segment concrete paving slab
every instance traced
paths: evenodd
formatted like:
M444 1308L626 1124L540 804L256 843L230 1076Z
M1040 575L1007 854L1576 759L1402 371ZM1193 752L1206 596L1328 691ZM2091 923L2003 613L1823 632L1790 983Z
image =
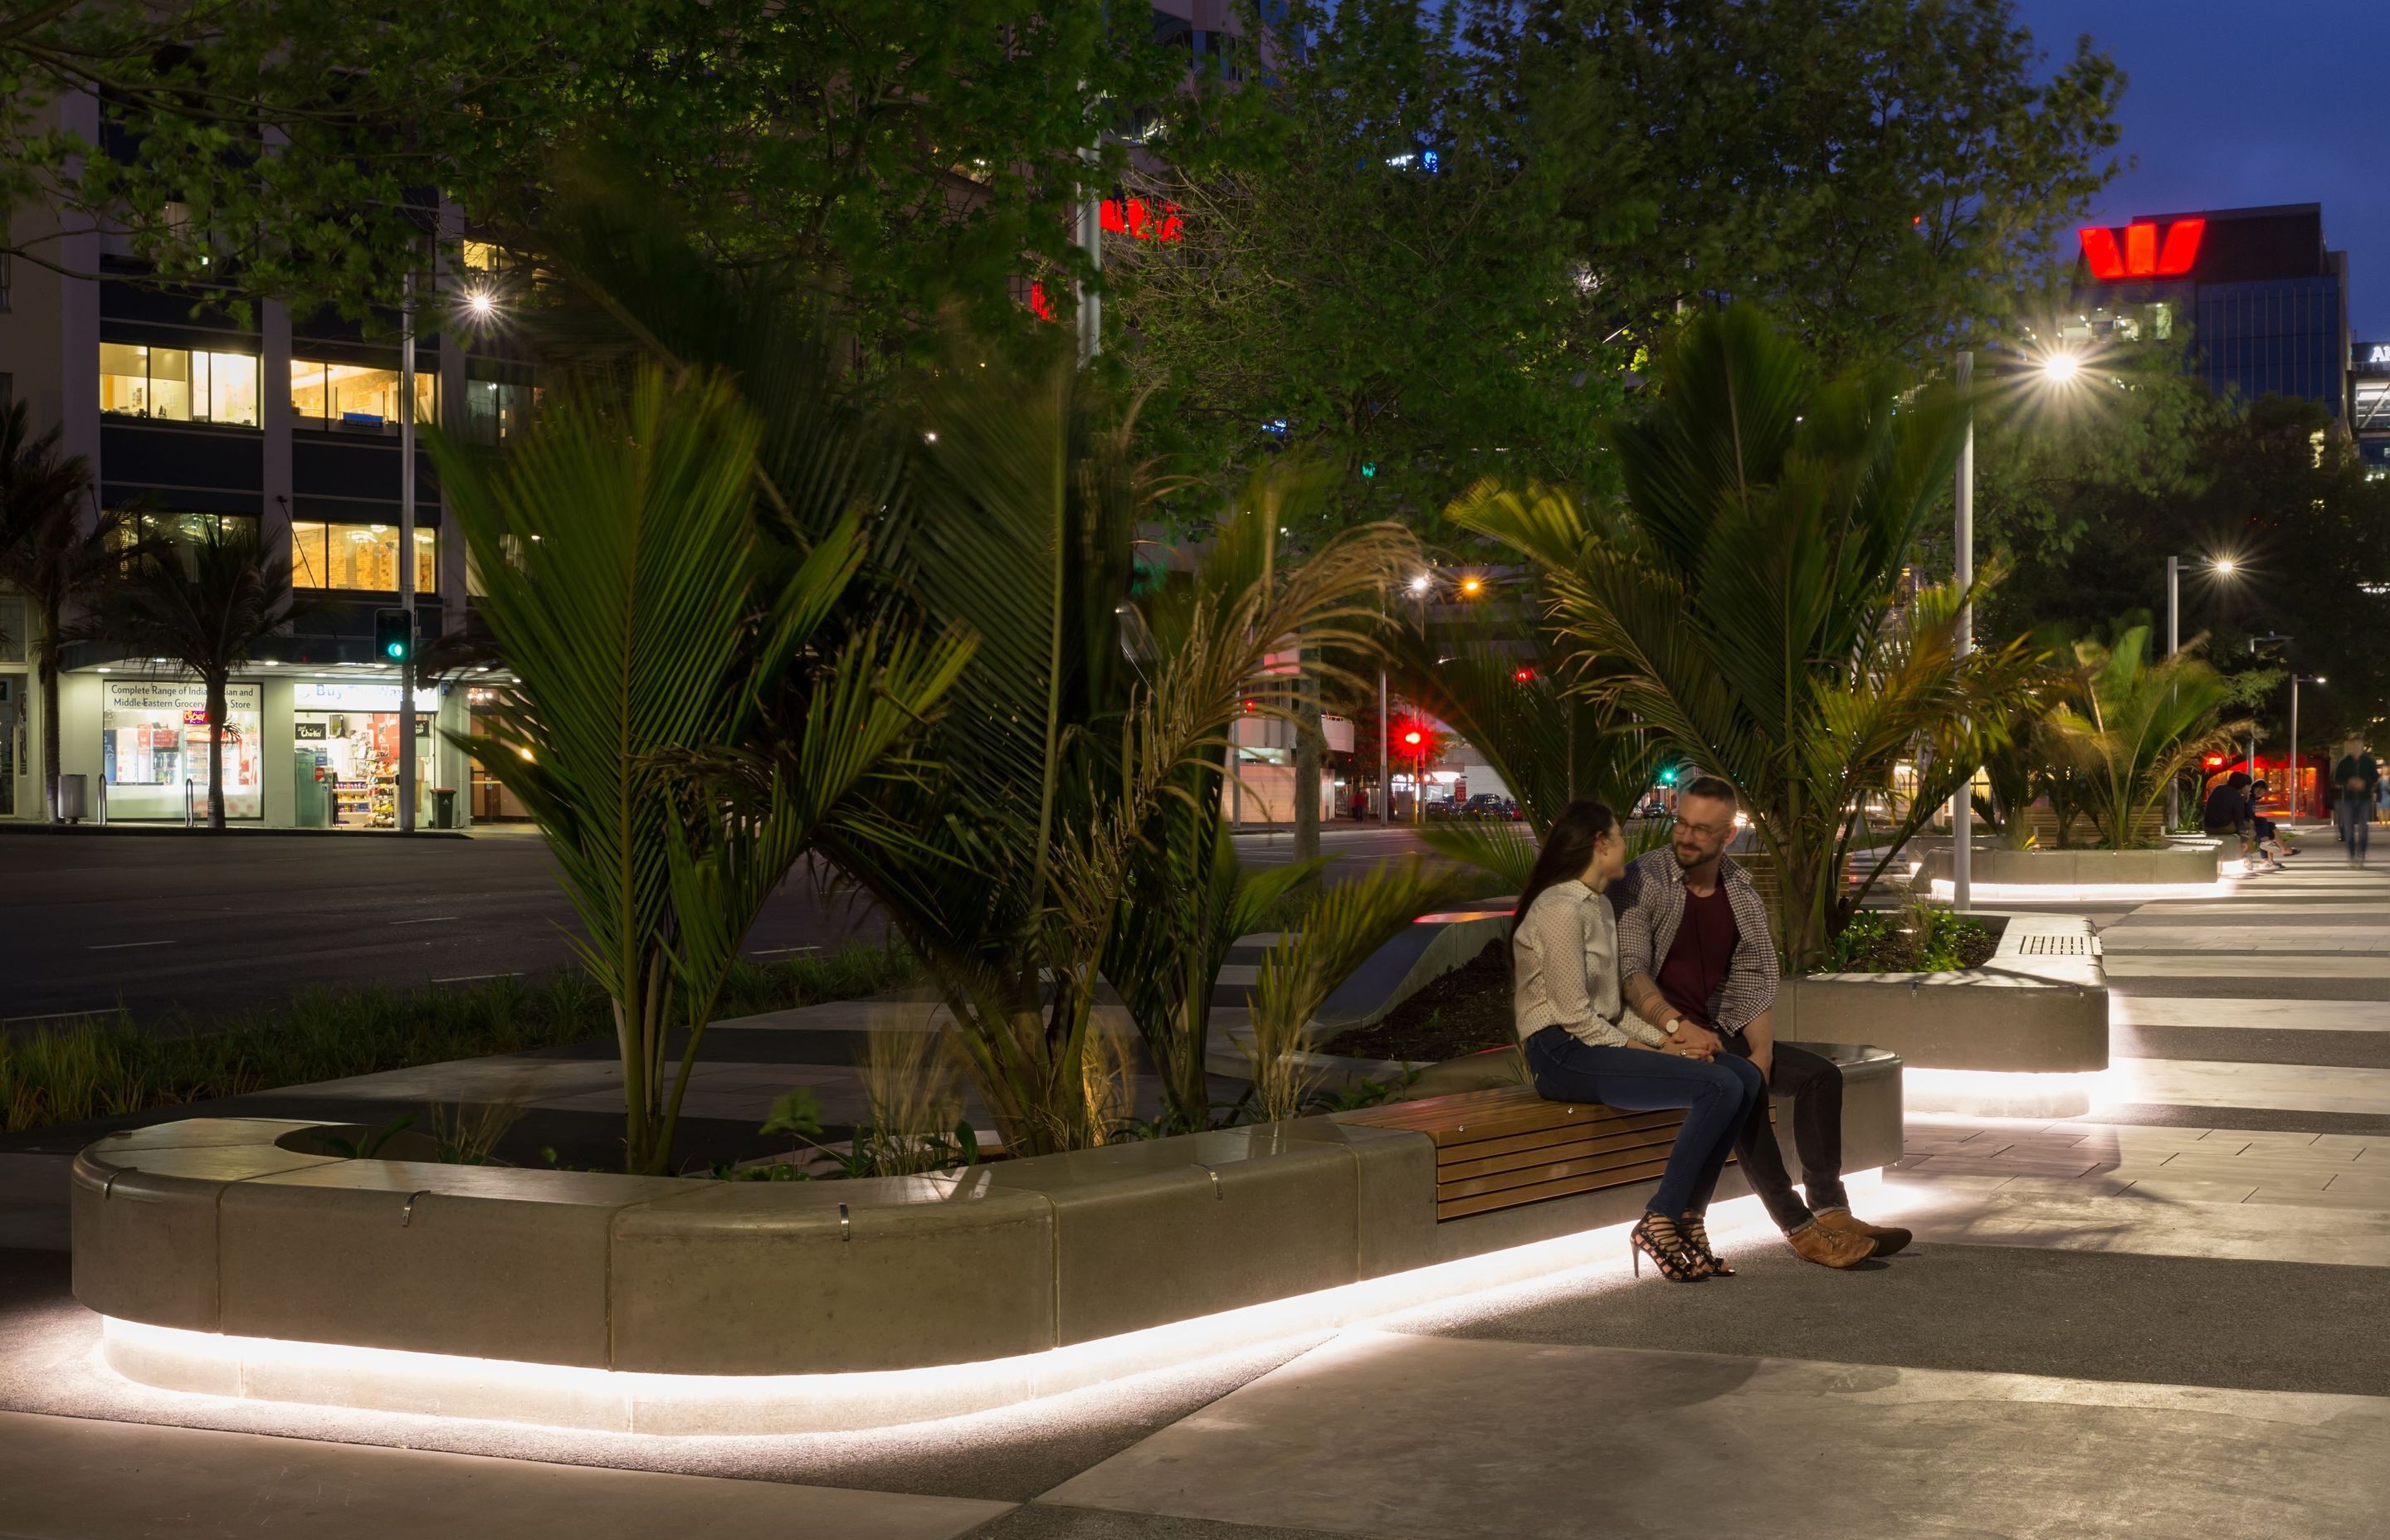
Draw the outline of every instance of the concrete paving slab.
M2103 1099L2193 1107L2213 1106L2382 1114L2390 1111L2390 1069L2249 1064L2217 1060L2172 1059L2117 1059L2111 1067Z
M531 1461L0 1412L0 1533L39 1540L210 1540L268 1534L425 1534L498 1540L648 1540L662 1534L873 1540L948 1540L1004 1513L1010 1505L960 1498L882 1494L764 1482L554 1465Z
M2376 1457L2390 1431L2390 1403L2368 1397L2221 1391L1704 1354L1356 1333L1292 1363L1046 1495L1052 1503L1395 1537L1750 1534L1792 1540L1855 1534L2141 1536L2178 1540L2280 1533L2350 1537L2377 1535L2390 1475Z
M2226 1259L2294 1261L2371 1268L2390 1267L2390 1212L2348 1211L2330 1226L2319 1226L2287 1205L2247 1203L2258 1183L2218 1189L2219 1197L2169 1196L2160 1183L2136 1183L2121 1194L2107 1195L2085 1186L2079 1197L2062 1188L1971 1187L1898 1173L1885 1178L1887 1221L1912 1227L1921 1241Z

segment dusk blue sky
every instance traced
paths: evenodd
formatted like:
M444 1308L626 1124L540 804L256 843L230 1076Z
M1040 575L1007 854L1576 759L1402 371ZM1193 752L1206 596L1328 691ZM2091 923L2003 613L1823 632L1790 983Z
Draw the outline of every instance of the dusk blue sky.
M2131 162L2091 209L2091 222L2120 225L2135 214L2289 203L2319 202L2329 246L2348 252L2353 336L2390 340L2390 139L2381 130L2382 103L2390 94L2390 3L2368 0L2015 0L2016 12L2054 63L2072 56L2076 36L2088 32L2127 73L2119 155Z

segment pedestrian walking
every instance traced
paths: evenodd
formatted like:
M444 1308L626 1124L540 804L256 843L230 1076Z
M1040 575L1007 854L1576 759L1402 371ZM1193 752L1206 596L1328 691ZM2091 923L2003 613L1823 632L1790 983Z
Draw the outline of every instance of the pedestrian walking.
M2343 753L2333 766L2332 777L2338 791L2335 806L2335 818L2349 864L2354 866L2365 866L2370 840L2371 815L2382 778L2380 768L2358 735L2351 733L2345 741Z

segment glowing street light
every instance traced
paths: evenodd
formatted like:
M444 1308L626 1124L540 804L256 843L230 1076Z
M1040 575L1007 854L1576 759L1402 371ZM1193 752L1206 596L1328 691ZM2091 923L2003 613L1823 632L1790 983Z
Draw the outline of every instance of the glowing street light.
M2168 658L2178 653L2179 577L2180 558L2170 554L2165 559L2166 610L2166 649ZM2166 827L2171 829L2177 822L2179 811L2179 783L2170 779L2167 789ZM2229 579L2239 571L2237 560L2229 557L2212 558L2207 569L2215 574Z
M1460 591L1464 597L1475 597L1483 591L1484 583L1482 578L1473 574L1463 578L1459 585Z
M1432 586L1432 579L1429 574L1421 573L1413 578L1409 584L1409 591L1416 595L1425 595Z
M2076 354L2065 352L2057 352L2045 356L2042 366L2046 379L2052 384L2063 384L2075 379L2080 368L2080 360Z

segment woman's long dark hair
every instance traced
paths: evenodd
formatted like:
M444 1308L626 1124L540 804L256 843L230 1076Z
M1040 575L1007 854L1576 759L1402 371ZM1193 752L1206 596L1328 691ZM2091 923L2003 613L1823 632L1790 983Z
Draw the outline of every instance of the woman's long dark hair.
M1536 901L1548 888L1582 876L1592 859L1596 844L1602 836L1614 834L1618 828L1617 819L1607 804L1589 799L1576 799L1568 803L1548 833L1516 905L1510 935L1513 943L1520 925Z

